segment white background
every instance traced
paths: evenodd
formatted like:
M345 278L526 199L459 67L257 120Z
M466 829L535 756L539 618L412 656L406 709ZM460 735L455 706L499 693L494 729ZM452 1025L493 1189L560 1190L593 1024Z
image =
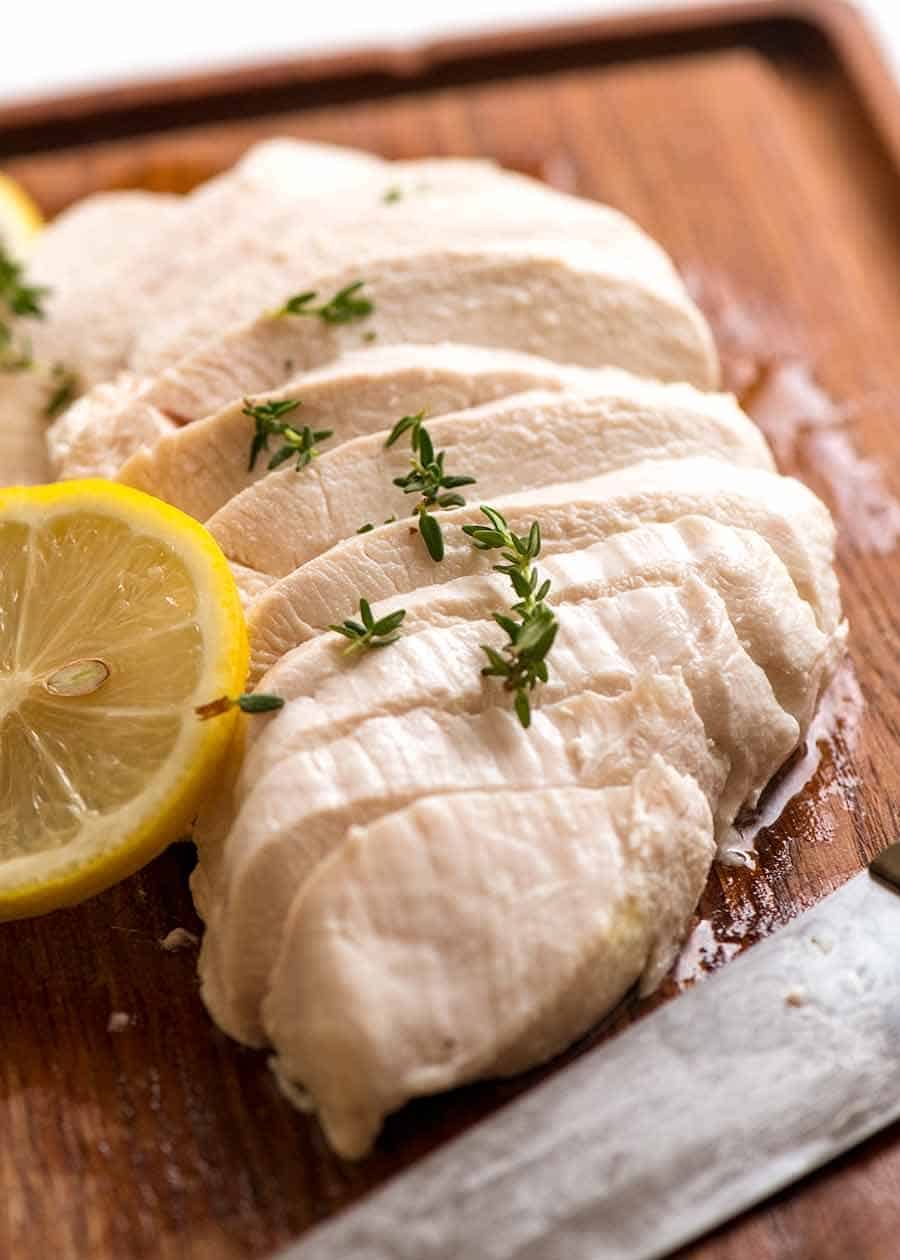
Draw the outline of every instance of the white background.
M50 0L42 5L32 0L0 0L3 13L0 41L0 100L19 99L81 88L91 84L109 85L136 77L175 75L184 70L234 64L272 57L292 57L317 50L415 42L431 36L540 21L665 7L665 0L441 0L246 0L155 0L142 4L119 0ZM900 0L856 0L878 32L900 79Z

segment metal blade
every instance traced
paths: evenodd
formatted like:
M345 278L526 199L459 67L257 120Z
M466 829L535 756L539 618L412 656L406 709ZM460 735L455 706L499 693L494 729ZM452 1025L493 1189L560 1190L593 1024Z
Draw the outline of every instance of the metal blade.
M284 1253L285 1260L460 1260L653 1260L690 1241L846 1150L900 1116L900 898L894 889L864 873L716 974L439 1150ZM877 862L878 878L900 880L900 846L896 845Z

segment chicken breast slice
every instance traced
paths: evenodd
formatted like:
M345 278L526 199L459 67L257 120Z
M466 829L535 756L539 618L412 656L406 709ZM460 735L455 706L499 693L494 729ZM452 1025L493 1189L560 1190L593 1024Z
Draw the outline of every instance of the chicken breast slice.
M55 387L50 371L57 362L80 375L81 363L56 331L56 318L61 306L89 280L109 275L123 258L150 231L170 220L178 198L141 192L115 192L91 196L60 215L39 234L27 263L28 282L46 287L44 320L19 320L18 329L29 340L37 369L0 376L0 485L35 484L52 480L46 449L47 406Z
M79 285L67 285L48 323L57 358L76 366L86 387L110 379L131 365L136 339L158 319L162 321L179 314L185 302L196 303L205 286L221 274L222 258L238 256L260 220L271 219L274 207L299 209L309 200L317 201L381 168L379 159L351 150L290 140L273 140L253 148L230 170L198 187L186 197L174 199L174 210L119 249L121 238L115 223L102 233L99 222L88 239L94 257L98 243L115 254L97 273L85 267Z
M215 882L199 899L208 917L199 963L204 1000L217 1023L237 1039L256 1045L262 1040L260 1007L278 951L290 901L318 864L338 847L351 825L363 825L422 796L486 788L626 784L655 751L696 780L707 799L716 803L729 770L727 759L710 745L685 680L678 675L639 678L631 690L613 698L588 693L537 711L526 734L510 710L497 707L476 715L444 714L427 709L364 722L352 735L302 751L278 763L244 797L217 867ZM208 856L201 841L201 863Z
M524 534L537 517L541 522L544 556L580 551L616 533L647 522L671 522L690 514L758 532L784 562L800 596L812 606L818 624L830 637L840 625L840 596L833 567L834 525L826 508L802 483L758 469L740 468L702 456L683 460L640 463L587 481L561 484L499 498L494 502L514 531ZM401 606L406 593L468 575L488 572L497 554L474 550L460 526L484 520L475 504L439 515L444 528L445 556L439 565L432 561L417 533L404 520L347 540L270 586L250 607L251 677L255 683L286 651L356 612L359 595Z
M843 633L830 639L817 628L811 608L799 595L782 562L758 534L721 525L704 517L687 517L668 525L650 524L619 533L583 551L561 554L543 559L540 569L552 582L548 603L559 607L653 585L683 586L694 574L721 597L743 648L767 676L780 706L797 720L802 737L843 650ZM394 678L390 692L385 688L386 713L402 709L408 689L399 685L388 656L372 653L351 664L333 636L326 634L308 640L279 659L261 680L260 689L288 700L314 701L334 716L333 698L340 692L349 714L355 711L357 692L363 698L375 694L374 675ZM404 642L423 632L481 623L509 600L508 579L492 573L454 580L440 587L421 588L405 597ZM248 757L269 725L287 720L287 714L274 715L247 724ZM389 602L373 606L376 618L392 611Z
M436 450L445 452L447 472L474 476L476 485L461 492L471 500L475 495L483 502L522 490L604 473L644 460L667 460L707 454L740 466L776 470L764 437L731 396L701 393L686 385L660 385L611 370L602 387L552 392L532 391L428 422L428 431ZM410 470L409 436L387 449L384 431L328 449L300 475L289 465L239 494L209 520L208 527L229 559L270 575L282 576L359 531L364 524L408 516L421 497L408 495L394 483ZM278 531L264 528L271 519L280 521Z
M369 260L363 275L357 266L328 274L307 272L301 284L329 297L361 279L375 308L371 317L339 325L297 316L276 317L263 306L257 318L184 357L154 378L145 398L171 418L183 421L198 420L242 396L279 387L289 374L320 367L366 345L371 333L383 344L453 341L525 352L585 367L615 366L646 376L711 388L718 382L718 366L710 331L696 308L644 284L627 265L626 260L579 243L556 240L518 244L486 241L470 250L450 247L397 252Z
M397 418L424 408L432 418L535 388L559 389L565 384L601 382L608 372L570 368L538 357L514 352L443 343L434 345L401 345L372 348L349 353L327 367L293 377L282 387L251 400L262 404L297 399L303 403L297 421L316 430L333 429L335 442L344 442L388 428ZM160 440L145 420L143 404L122 413L115 423L128 434L134 455L119 469L106 462L92 433L84 434L99 475L110 476L163 498L204 522L236 495L269 473L265 457L249 470L248 455L255 427L241 398L209 416L180 427L153 410L172 431Z
M107 380L119 369L130 366L149 379L218 339L223 328L250 320L287 298L285 275L301 273L306 288L348 265L357 268L409 249L409 241L422 239L422 223L428 223L430 240L442 243L451 234L458 247L476 247L493 234L509 244L561 237L586 243L600 256L612 255L615 274L633 274L646 289L685 312L703 340L708 370L717 371L710 335L663 250L628 219L610 208L562 194L534 181L484 162L447 160L386 165L350 151L287 144L272 147L278 161L247 160L228 174L198 189L185 203L179 227L134 258L129 286L135 290L130 310L121 312L121 299L108 296L98 314L91 314L96 339L103 348L85 378L89 384ZM254 194L254 182L279 167L271 197ZM120 422L137 450L141 431L135 416L125 411ZM410 183L408 198L385 198L387 171L396 191L397 181ZM253 388L247 384L205 409L204 415ZM186 260L179 269L159 265L166 251ZM307 173L303 181L280 177L299 168ZM335 190L352 185L354 196L336 199ZM151 395L145 400L167 412L174 410ZM235 207L242 196L247 208L236 216Z
M47 422L44 415L50 391L46 377L29 370L6 374L0 372L0 486L39 484L52 480L46 451L45 436Z
M426 798L369 825L359 825L295 898L264 1010L267 1035L276 1049L278 1074L310 1092L328 1141L343 1158L358 1158L368 1151L386 1116L408 1100L485 1076L507 1076L547 1060L589 1030L636 982L645 993L656 987L672 962L706 880L712 852L708 805L693 781L653 758L627 787L527 789Z
M711 744L727 758L731 768L716 809L720 839L728 843L731 824L742 804L756 805L760 792L799 742L799 722L781 708L765 672L752 660L738 638L723 599L692 572L678 585L646 586L556 607L559 630L552 652L550 677L537 694L541 705L551 705L583 690L609 695L628 689L641 674L682 672ZM364 659L349 661L335 642L317 640L301 647L292 674L305 667L304 690L253 735L238 784L238 799L295 752L348 734L369 719L426 707L448 713L480 711L494 705L509 706L510 698L500 685L482 679L482 642L501 649L506 637L493 620L474 620L403 636L388 652L368 653ZM758 618L771 622L762 608Z
M56 479L74 479L86 477L103 477L112 479L135 450L143 446L150 448L179 431L177 425L144 399L145 383L133 374L125 372L112 381L98 384L75 401L47 430L46 445L51 467Z
M821 695L843 654L846 627L828 638L817 628L811 608L799 595L784 566L766 542L753 532L729 528L703 517L688 517L669 525L651 524L617 534L587 550L547 557L541 569L552 581L549 602L561 607L655 584L681 588L695 575L721 597L744 650L767 677L779 706L795 720L803 739ZM286 754L321 733L325 725L341 733L363 717L403 712L421 700L420 676L444 706L449 705L453 680L472 676L467 663L460 668L451 653L438 672L434 669L433 642L420 650L409 641L423 632L469 627L463 645L479 644L490 635L479 626L508 601L508 579L486 573L409 593L404 601L408 609L401 640L389 654L373 653L350 663L333 635L317 635L278 660L260 683L260 689L294 702L279 714L256 717L242 728L247 747L235 760L232 775L198 825L198 835L205 840L203 861L194 882L195 897L203 901L234 813L232 800L241 759L245 758L245 783L264 771L273 746ZM590 646L596 686L610 695L629 683L634 667L618 655L602 627L594 625L584 642ZM397 651L409 665L398 671L390 662ZM376 617L391 611L391 604L374 605ZM255 750L260 739L265 743L262 755Z
M605 205L565 194L533 179L483 162L444 158L383 166L376 177L354 186L353 195L337 198L326 184L323 196L301 214L282 206L267 220L264 233L253 231L240 251L220 255L222 266L209 269L206 287L198 296L196 285L165 322L156 321L142 332L131 363L136 370L151 376L220 335L222 329L254 319L260 310L280 306L292 291L318 287L303 277L328 274L348 266L363 269L389 251L407 251L411 242L426 248L452 241L457 248L472 248L491 238L519 245L539 239L577 241L615 260L616 270L638 277L643 287L684 308L692 304L665 251L625 215ZM405 197L385 199L386 173L392 181L416 181Z
M54 306L95 282L108 282L149 238L177 222L182 202L180 196L137 190L117 190L97 193L82 199L60 213L36 237L33 251L28 260L29 275L35 282L53 288L48 303L49 320L33 327L36 334L55 335L56 313ZM62 353L64 347L58 346L59 357L82 371L81 356Z

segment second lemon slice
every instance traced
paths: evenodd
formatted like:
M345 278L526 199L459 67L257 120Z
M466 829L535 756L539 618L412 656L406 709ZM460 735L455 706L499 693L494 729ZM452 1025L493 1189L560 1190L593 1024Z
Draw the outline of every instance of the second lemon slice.
M205 723L196 716L196 706L242 691L247 665L246 633L236 589L226 562L208 533L189 517L142 493L103 481L0 491L0 919L38 913L86 897L136 869L186 829L226 750L233 728L233 712Z

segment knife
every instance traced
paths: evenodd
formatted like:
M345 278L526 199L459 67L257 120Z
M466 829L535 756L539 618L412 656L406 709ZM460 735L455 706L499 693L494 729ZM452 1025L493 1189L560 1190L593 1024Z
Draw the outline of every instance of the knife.
M718 972L430 1155L378 1191L283 1252L282 1260L637 1260L654 1260L692 1241L900 1118L900 842L886 849L862 874Z

